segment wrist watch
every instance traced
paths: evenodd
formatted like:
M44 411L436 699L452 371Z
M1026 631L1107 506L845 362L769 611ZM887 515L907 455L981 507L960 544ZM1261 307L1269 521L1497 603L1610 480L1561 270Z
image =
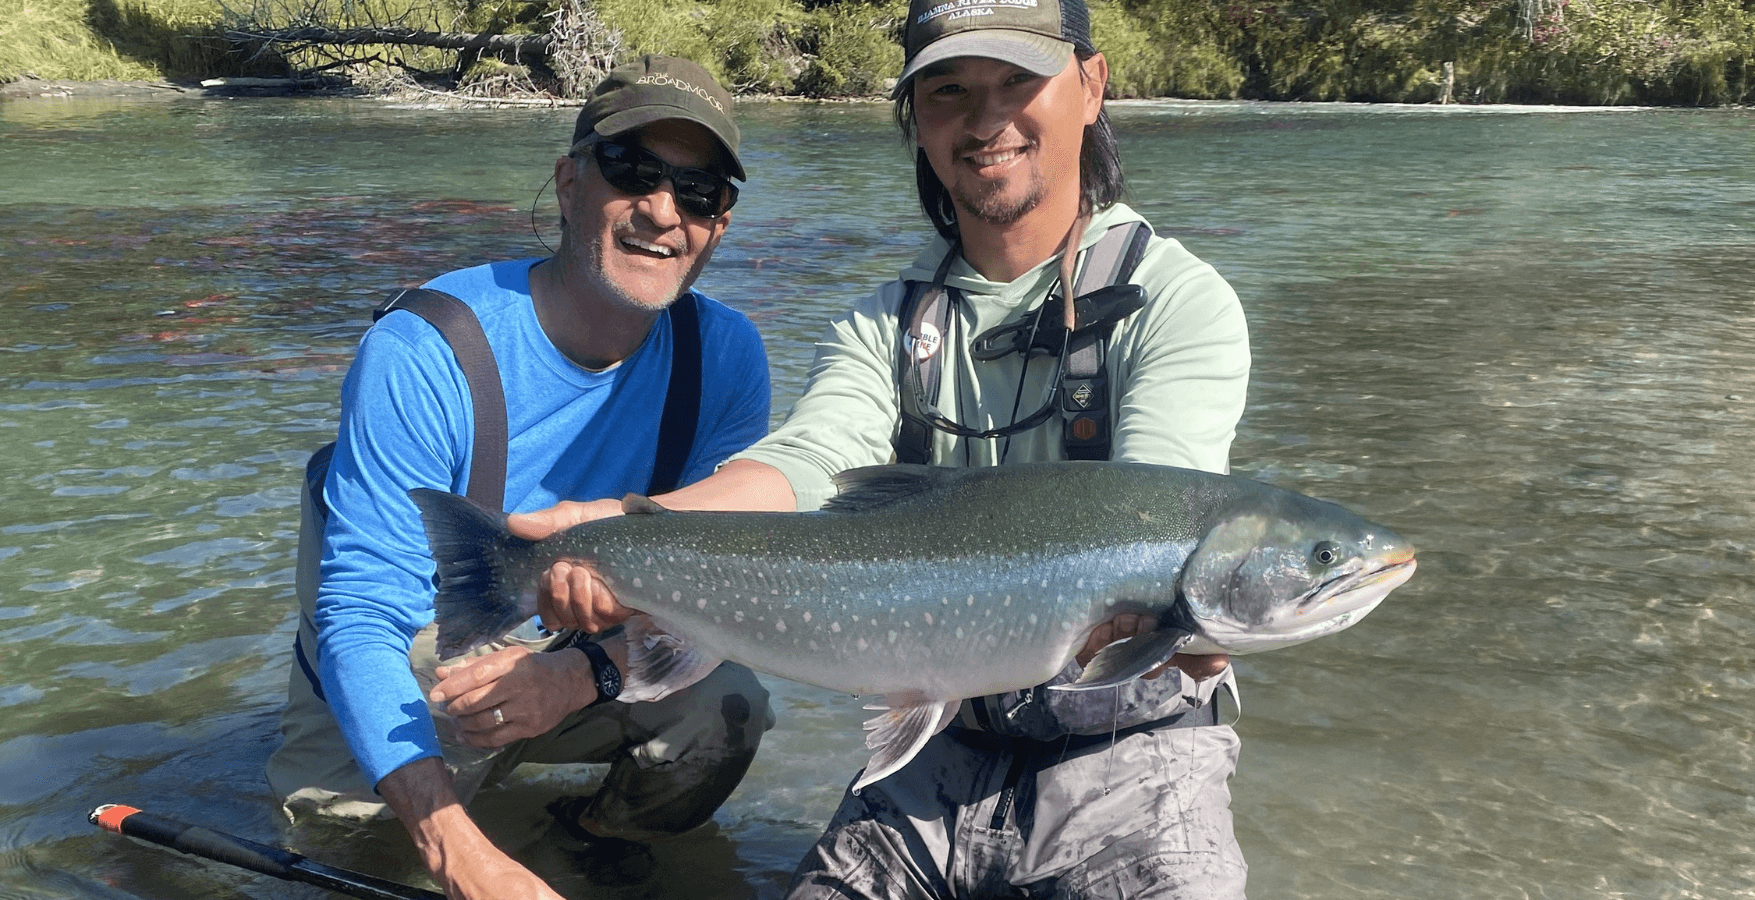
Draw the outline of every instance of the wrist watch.
M604 649L596 641L582 640L572 646L584 653L590 662L593 672L593 678L597 691L597 697L586 708L593 707L614 700L621 692L623 685L622 675Z

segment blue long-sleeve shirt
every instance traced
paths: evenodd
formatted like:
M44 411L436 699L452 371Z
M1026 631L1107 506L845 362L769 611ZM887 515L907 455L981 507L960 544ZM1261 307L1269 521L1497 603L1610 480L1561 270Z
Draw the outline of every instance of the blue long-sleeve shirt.
M436 732L406 658L415 633L433 619L432 563L422 525L407 491L418 486L465 493L471 460L473 410L465 377L439 331L413 313L398 310L369 329L344 383L339 436L324 494L329 509L315 612L320 678L332 711L370 784L413 760L440 755ZM653 466L673 344L670 316L661 316L639 350L604 372L587 371L568 360L550 343L538 324L528 288L531 259L459 270L427 283L464 301L475 311L496 357L507 402L509 440L505 509L516 513L546 508L562 500L592 500L646 491ZM701 297L704 397L683 483L696 481L766 432L769 412L769 371L759 335L749 319L717 302Z

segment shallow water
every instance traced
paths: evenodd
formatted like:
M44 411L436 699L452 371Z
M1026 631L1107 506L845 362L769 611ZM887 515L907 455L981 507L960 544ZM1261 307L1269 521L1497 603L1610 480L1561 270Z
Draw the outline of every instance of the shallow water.
M1405 531L1422 549L1419 575L1358 628L1290 651L1242 659L1244 760L1231 789L1255 898L1715 898L1755 895L1755 817L1749 784L1755 664L1746 636L1755 599L1755 147L1754 112L1126 103L1114 105L1136 208L1230 277L1248 309L1256 358L1250 402L1232 458L1238 471L1341 502ZM332 436L340 378L380 293L462 265L545 252L531 228L554 241L552 204L532 206L572 120L569 111L435 111L347 101L0 104L0 699L0 897L203 898L315 896L275 881L97 833L83 817L96 804L120 801L409 882L422 877L398 827L285 829L261 779L290 658L298 476L308 452ZM778 413L794 398L823 320L909 260L924 238L908 163L881 106L747 103L742 109L751 181L702 288L753 316L769 344ZM529 769L479 802L481 819L567 895L774 898L863 759L858 700L772 680L781 723L714 828L659 848L661 876L636 890L594 888L546 828L542 803L583 780L568 769Z

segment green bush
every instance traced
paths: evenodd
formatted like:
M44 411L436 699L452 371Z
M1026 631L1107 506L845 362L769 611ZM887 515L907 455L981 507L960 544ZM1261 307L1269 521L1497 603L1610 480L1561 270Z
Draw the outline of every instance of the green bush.
M718 0L711 7L705 26L720 54L729 89L739 91L791 93L797 77L804 67L798 44L808 16L795 0Z
M43 79L94 80L154 80L168 77L231 74L238 67L217 38L215 26L221 12L218 3L207 0L131 0L120 6L112 0L0 0L0 82L15 80L27 71Z
M620 31L629 55L655 53L689 58L703 65L733 92L789 92L804 66L797 45L807 16L794 0L726 0L654 4L651 0L599 0L597 11L607 25Z
M1454 63L1454 97L1458 102L1619 103L1715 105L1755 101L1755 0L1318 0L1091 0L1094 40L1109 61L1113 96L1429 102L1438 99L1442 67ZM336 27L397 22L430 31L530 32L548 29L556 0L324 0L314 17L300 0L0 0L0 81L29 72L44 78L145 79L270 72L318 65L327 58L314 51L247 61L219 38L220 25L247 20L270 27L311 20ZM900 33L906 0L593 0L597 15L621 36L623 54L664 53L698 60L733 91L832 97L881 95L901 66ZM393 47L380 55L430 71L476 64L449 51Z
M902 70L903 58L900 37L907 4L904 0L877 3L851 2L821 8L813 12L806 43L807 61L796 82L797 89L808 97L861 97L887 94L887 84Z
M670 55L694 60L710 70L719 79L724 80L724 72L712 43L707 37L704 26L708 11L705 4L692 2L670 2L656 3L651 0L596 0L597 13L605 25L621 33L628 57L648 53Z
M1113 2L1097 0L1091 4L1093 44L1103 53L1110 67L1110 93L1117 97L1176 97L1194 99L1229 99L1237 97L1244 81L1243 70L1235 57L1226 50L1218 23L1217 7L1206 0L1153 0L1149 2Z

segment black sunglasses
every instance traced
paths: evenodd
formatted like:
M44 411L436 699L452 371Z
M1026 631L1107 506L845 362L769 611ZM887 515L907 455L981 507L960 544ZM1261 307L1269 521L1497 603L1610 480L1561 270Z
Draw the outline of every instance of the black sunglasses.
M604 180L618 190L631 195L652 194L667 177L672 181L677 205L690 214L703 219L717 218L732 208L738 197L738 189L726 177L698 168L673 166L649 150L607 141L598 141L589 148Z

